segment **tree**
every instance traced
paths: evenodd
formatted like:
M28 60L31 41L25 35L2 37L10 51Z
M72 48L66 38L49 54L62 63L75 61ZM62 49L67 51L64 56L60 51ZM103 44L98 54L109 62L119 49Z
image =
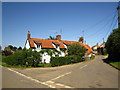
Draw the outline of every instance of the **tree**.
M18 50L22 50L22 47L19 47Z
M2 48L0 44L0 56L2 52Z
M2 58L3 62L7 63L9 65L13 65L14 66L18 65L25 66L27 61L29 67L30 66L37 67L38 65L41 61L41 57L39 53L40 52L34 51L33 52L30 48L29 50L17 50L14 54L7 56L6 56Z
M15 51L17 50L17 47L10 45L7 46L11 48L9 49Z
M112 61L118 61L119 60L120 50L120 28L116 29L113 30L113 31L108 38L108 39L105 46L109 55L109 57L108 58Z
M11 50L13 50L13 46L12 45L8 45L8 48L9 46Z
M86 54L87 49L83 46L82 46L78 43L73 43L75 44L70 44L72 45L68 46L68 55L75 55L84 56L85 52Z
M56 40L56 38L52 36L51 37L50 35L48 39L52 40Z
M15 51L17 50L17 47L14 46L12 50Z

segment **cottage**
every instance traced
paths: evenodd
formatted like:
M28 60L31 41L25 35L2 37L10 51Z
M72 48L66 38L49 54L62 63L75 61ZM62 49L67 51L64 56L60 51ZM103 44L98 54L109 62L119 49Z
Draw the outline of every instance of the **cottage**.
M92 50L89 45L87 45L83 44L83 37L80 38L78 42L76 41L71 41L61 40L61 35L57 35L56 38L56 40L45 39L31 38L30 30L29 32L28 30L27 39L25 45L26 49L32 48L32 50L38 51L38 52L42 50L43 49L53 49L54 50L55 49L60 52L62 53L58 54L56 55L61 56L64 56L68 53L64 51L61 49L66 49L66 51L69 45L74 43L78 43L83 46L87 49L87 53L90 54ZM50 58L52 57L46 52L45 51L42 55L41 53L42 57L42 62L50 63ZM57 56L55 55L57 54L53 54L52 56Z
M98 45L98 43L92 47L93 53L96 54L102 54L103 55L104 54L103 51L105 48L105 42L104 42L100 45Z

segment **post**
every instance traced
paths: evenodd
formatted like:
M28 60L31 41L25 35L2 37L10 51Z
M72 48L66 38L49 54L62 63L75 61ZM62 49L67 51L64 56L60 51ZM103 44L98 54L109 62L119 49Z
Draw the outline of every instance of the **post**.
M119 1L117 9L118 11L118 28L120 28L120 4L119 6L120 2Z
M103 44L104 42L104 37L103 39Z

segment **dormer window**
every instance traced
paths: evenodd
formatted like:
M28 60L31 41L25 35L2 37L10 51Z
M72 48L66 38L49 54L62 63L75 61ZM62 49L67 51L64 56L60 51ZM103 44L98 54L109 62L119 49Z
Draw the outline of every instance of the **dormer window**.
M60 42L53 42L53 43L56 47L57 49L60 45Z
M34 41L37 46L37 48L40 48L41 43L42 45L41 41L37 40Z
M60 45L55 45L57 49Z
M37 44L37 48L40 48L40 44Z

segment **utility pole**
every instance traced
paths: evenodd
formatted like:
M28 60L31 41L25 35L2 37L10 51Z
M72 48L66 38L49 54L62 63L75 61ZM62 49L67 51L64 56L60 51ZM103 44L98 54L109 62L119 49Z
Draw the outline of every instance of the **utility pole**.
M82 32L83 34L83 38L84 36L84 30Z
M120 2L120 1L119 1L117 9L118 11L118 28L120 28L120 4L119 6Z
M62 34L62 27L60 30L61 36Z
M103 44L104 42L104 37L103 39Z

